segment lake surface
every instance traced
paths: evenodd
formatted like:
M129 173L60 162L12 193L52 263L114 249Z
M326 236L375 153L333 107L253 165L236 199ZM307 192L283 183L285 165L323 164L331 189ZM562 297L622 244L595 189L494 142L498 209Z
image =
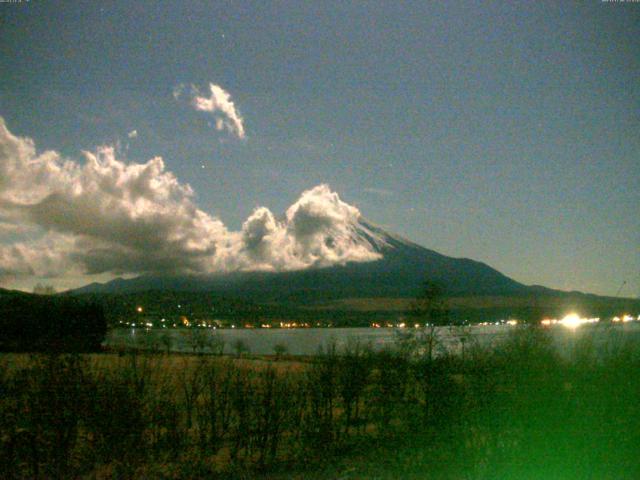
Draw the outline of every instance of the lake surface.
M418 333L425 329L371 328L314 328L280 329L132 329L112 329L107 335L106 346L114 348L169 349L176 352L192 352L196 344L199 351L212 352L215 344L224 344L224 353L233 354L238 341L242 341L251 354L264 355L274 354L275 345L282 345L290 355L312 355L334 343L339 351L351 342L358 342L370 345L375 351L395 346L400 337L410 331ZM569 352L577 341L586 337L592 339L598 350L605 349L627 341L640 341L640 322L630 322L617 325L606 324L586 325L573 329L558 325L549 328L554 342L560 352ZM505 325L464 327L438 327L436 331L440 350L458 353L472 345L491 346L507 338L508 334L521 327Z

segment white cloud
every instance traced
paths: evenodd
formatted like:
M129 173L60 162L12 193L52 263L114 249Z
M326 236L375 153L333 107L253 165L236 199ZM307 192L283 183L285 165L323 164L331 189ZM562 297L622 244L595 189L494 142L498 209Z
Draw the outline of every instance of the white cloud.
M197 110L211 113L216 115L215 128L219 131L226 130L241 139L245 138L244 122L233 101L231 101L231 95L221 87L215 84L209 83L210 96L202 96L196 88L192 86L193 93L192 102L193 107ZM178 98L182 93L184 86L178 86L174 91L174 97Z
M71 237L52 233L31 241L22 241L4 245L0 244L0 279L7 276L36 276L44 278L51 278L78 271L80 266L74 264L72 257L73 241Z
M2 237L15 236L19 236L34 231L33 227L6 222L0 220L0 241Z
M137 130L134 129L128 133L128 138L133 139L133 138L137 138L138 134Z
M37 152L32 139L13 136L0 116L0 217L4 232L13 231L12 226L24 233L20 239L10 236L0 240L0 276L14 275L64 276L74 274L205 273L236 270L289 270L373 260L381 257L360 234L364 227L358 223L360 211L343 201L324 184L306 191L288 210L280 221L265 207L257 208L238 232L229 231L223 223L197 207L194 202L192 189L166 170L163 160L157 157L141 164L127 163L117 158L114 148L103 147L92 153L84 152L84 163L63 158L55 151Z
M231 94L215 83L209 83L209 95L202 94L198 88L192 84L189 88L189 94L191 106L196 110L210 113L215 116L213 127L219 131L225 130L241 139L245 138L244 120L240 114L231 98ZM182 83L175 86L172 92L174 99L178 100L183 97L188 87Z
M360 213L358 209L340 200L339 196L326 185L320 185L302 193L299 199L289 207L283 220L279 222L267 208L259 207L242 226L242 240L243 250L251 261L248 268L252 269L287 270L343 264L350 261L369 261L381 258L361 234L366 228L359 223ZM376 237L372 232L366 231L369 236Z

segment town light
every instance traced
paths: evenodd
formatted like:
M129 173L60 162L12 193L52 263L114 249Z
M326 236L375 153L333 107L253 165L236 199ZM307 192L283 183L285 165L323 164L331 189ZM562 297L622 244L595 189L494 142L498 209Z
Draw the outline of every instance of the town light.
M581 318L578 314L574 313L569 313L571 314L566 315L563 319L557 322L568 328L574 329L584 324L595 323L599 322L600 319L598 317L590 318Z
M574 329L581 325L581 321L580 317L576 314L572 313L567 315L559 322L565 327Z

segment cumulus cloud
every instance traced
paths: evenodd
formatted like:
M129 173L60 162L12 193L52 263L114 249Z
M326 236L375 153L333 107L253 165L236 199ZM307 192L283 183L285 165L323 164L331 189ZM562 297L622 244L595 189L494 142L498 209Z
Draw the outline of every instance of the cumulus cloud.
M241 139L245 138L244 121L231 98L230 94L217 84L209 83L209 94L202 94L195 85L191 85L191 104L196 110L210 113L215 116L215 128L219 131L225 130ZM182 96L186 88L184 84L180 84L174 88L173 95L176 100Z
M9 276L36 276L46 278L54 278L69 273L74 273L79 271L70 256L73 250L73 240L68 236L53 234L47 234L42 237L34 240L23 242L16 242L5 245L0 244L0 279Z
M242 240L243 250L253 262L250 267L272 270L304 269L311 266L320 267L353 262L374 260L380 258L371 244L363 233L371 238L376 236L359 222L360 216L358 209L340 200L339 196L326 185L320 185L302 193L301 197L288 208L283 221L277 221L271 212L265 207L257 208L242 227Z
M54 151L37 152L32 139L13 136L0 116L0 217L3 231L23 231L21 238L0 239L0 275L33 275L53 277L81 273L207 273L237 270L291 270L373 260L381 257L367 239L375 235L359 222L360 211L343 201L324 184L304 192L280 220L266 207L257 208L243 225L241 231L229 231L223 223L197 207L191 187L181 182L168 170L160 156L140 164L121 161L113 148L103 147L94 152L84 152L84 162L64 158Z

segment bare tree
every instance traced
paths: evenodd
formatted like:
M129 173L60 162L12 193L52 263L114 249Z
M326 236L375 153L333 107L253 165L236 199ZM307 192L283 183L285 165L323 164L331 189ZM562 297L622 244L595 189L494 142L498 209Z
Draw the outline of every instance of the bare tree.
M160 337L160 342L163 346L165 350L167 355L170 353L173 344L173 340L170 334L166 332Z
M246 341L242 339L236 339L233 344L233 348L235 352L237 357L239 358L244 354L249 352L250 350L248 345Z
M225 341L222 335L217 333L210 337L210 349L214 355L223 355L225 346Z
M418 334L414 333L403 339L405 343L405 348L409 348L410 353L419 354L426 354L427 358L431 361L439 343L437 327L450 324L450 314L443 287L439 284L428 280L424 282L421 292L411 303L407 312L407 318L416 323L424 324L424 329Z
M36 284L33 290L34 295L35 294L42 295L54 295L57 293L54 287L50 285L45 285L41 283L37 283L39 284Z
M209 343L209 335L207 331L196 327L192 327L189 332L188 340L194 354L200 353L204 353Z
M286 354L288 350L286 345L282 343L277 343L273 348L274 352L276 356L276 360L279 360L282 356Z

